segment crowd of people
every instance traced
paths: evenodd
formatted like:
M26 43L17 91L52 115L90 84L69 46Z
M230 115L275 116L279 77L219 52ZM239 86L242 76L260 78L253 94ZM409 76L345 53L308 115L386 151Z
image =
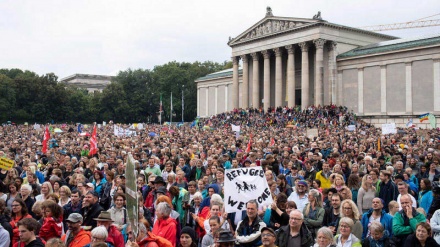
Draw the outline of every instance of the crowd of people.
M118 136L113 132L113 123L102 126L97 131L98 152L90 156L90 136L79 134L77 126L67 124L50 126L62 130L51 134L47 152L43 153L43 130L26 125L4 125L0 127L0 157L14 160L13 168L0 170L0 246L26 247L31 246L81 247L86 246L101 247L163 247L258 246L271 247L300 246L304 247L353 246L385 247L390 246L439 246L440 240L440 150L440 130L401 129L395 134L382 135L381 130L358 119L345 108L331 105L322 107L311 107L302 111L296 108L256 109L239 109L199 120L197 126L183 125L176 126L146 125L131 136ZM224 194L225 174L228 170L254 166L262 166L273 201L272 205L261 205L255 200L248 201L243 212L225 213ZM133 194L126 186L125 167L130 153L135 161L137 192L139 203L138 225L133 226L127 212L127 197ZM240 126L240 130L232 131L231 125Z

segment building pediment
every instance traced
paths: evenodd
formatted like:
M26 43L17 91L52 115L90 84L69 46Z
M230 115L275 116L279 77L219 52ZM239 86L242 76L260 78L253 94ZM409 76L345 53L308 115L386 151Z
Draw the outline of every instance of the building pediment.
M251 41L268 37L270 36L293 31L296 29L302 28L306 26L313 25L318 23L327 22L322 20L316 19L294 18L269 16L267 16L261 20L250 28L235 38L231 39L227 44L231 47L239 43Z

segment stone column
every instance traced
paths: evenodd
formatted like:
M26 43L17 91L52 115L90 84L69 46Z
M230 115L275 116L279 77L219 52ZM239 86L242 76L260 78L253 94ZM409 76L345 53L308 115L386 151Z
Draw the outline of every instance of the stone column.
M200 116L200 88L197 88L197 116Z
M387 71L387 66L385 65L381 66L380 65L380 70L381 74L380 78L381 88L381 114L386 115L387 109L387 87L386 75Z
M225 87L225 98L224 96L225 100L225 111L230 111L230 109L228 109L228 101L229 103L228 96L228 84L226 84Z
M343 94L342 77L342 70L338 70L340 71L337 71L337 90L336 88L337 94L337 105L344 105L343 98Z
M273 50L275 54L276 58L275 69L275 107L283 106L282 89L282 53L281 48L275 48Z
M412 62L407 62L406 64L405 62L406 78L406 84L405 82L406 88L406 114L412 114Z
M337 43L333 41L334 42L330 42L329 51L329 60L328 64L329 68L329 94L330 104L336 104L337 100L336 80L337 74L336 62L337 50L336 52L337 47Z
M242 71L242 108L246 109L247 108L249 107L249 72L248 59L247 55L242 55L240 56L243 64Z
M295 64L294 53L295 49L293 45L289 45L285 47L288 53L287 66L287 83L288 107L291 108L295 106L295 67L294 62Z
M262 52L264 59L264 108L266 111L269 106L270 108L270 52L267 50L262 51Z
M323 106L324 99L323 88L323 76L324 72L323 61L324 60L323 53L323 48L326 41L323 39L317 39L312 42L315 44L316 48L316 56L315 77L315 104L316 106L320 105Z
M364 110L363 108L364 104L363 95L363 84L364 86L363 79L363 68L359 68L358 71L358 113L359 115L363 115Z
M215 109L214 107L215 111L215 115L216 114L220 113L218 111L218 86L215 86Z
M251 53L251 54L253 61L253 88L252 93L253 91L252 98L252 107L255 108L259 108L260 104L259 99L259 54L257 53Z
M209 116L209 87L206 87L205 102L206 111L204 112L206 112L205 116Z
M232 57L233 69L233 78L231 98L231 110L234 109L239 108L239 85L238 58L236 57Z
M301 109L303 110L307 108L310 104L309 99L309 69L308 52L308 48L309 46L307 42L300 42L299 45L301 49L302 53L302 58L301 79Z
M435 111L438 115L438 112L440 112L440 59L434 59L433 62L433 79L434 103L434 113Z

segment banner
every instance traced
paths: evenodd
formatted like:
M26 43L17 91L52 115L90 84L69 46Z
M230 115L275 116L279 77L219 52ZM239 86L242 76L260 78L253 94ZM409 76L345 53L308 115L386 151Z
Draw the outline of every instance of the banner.
M435 117L431 112L428 116L428 121L429 121L432 128L435 129L436 127L436 119Z
M90 141L90 150L89 155L91 156L97 153L98 149L97 145L97 141L96 137L97 133L97 126L95 125L93 129L92 135Z
M270 205L273 201L264 172L262 167L251 167L245 168L229 169L225 171L225 176L224 189L225 195L224 199L225 203L225 212L229 213L234 212L239 212L246 209L246 203L250 200L256 200L260 206Z
M382 133L383 135L390 134L396 134L397 132L397 131L395 123L390 123L388 124L382 124Z
M232 124L231 123L232 131L236 132L240 132L240 127L241 126Z
M14 164L14 161L10 159L6 158L0 158L0 168L3 169L8 170L12 168Z
M131 129L125 129L119 126L115 125L114 126L114 135L119 136L136 136L136 132L134 131L129 130Z

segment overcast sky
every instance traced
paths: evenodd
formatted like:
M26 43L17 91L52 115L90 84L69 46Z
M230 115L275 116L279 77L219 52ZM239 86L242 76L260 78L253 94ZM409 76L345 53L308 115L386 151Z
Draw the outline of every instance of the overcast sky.
M147 69L175 60L180 62L207 61L223 62L230 59L231 49L227 46L228 36L235 37L260 20L265 16L267 6L271 6L274 16L310 18L320 10L324 19L330 22L355 27L411 21L440 13L440 0L424 0L420 1L408 0L289 0L224 0L220 1L202 0L138 0L111 1L107 0L37 0L1 0L0 5L0 68L17 68L30 70L42 74L53 72L61 78L77 73L115 75L121 70L142 68ZM430 33L440 33L440 27L387 32L385 33L402 37L407 37ZM440 19L439 15L430 19Z

